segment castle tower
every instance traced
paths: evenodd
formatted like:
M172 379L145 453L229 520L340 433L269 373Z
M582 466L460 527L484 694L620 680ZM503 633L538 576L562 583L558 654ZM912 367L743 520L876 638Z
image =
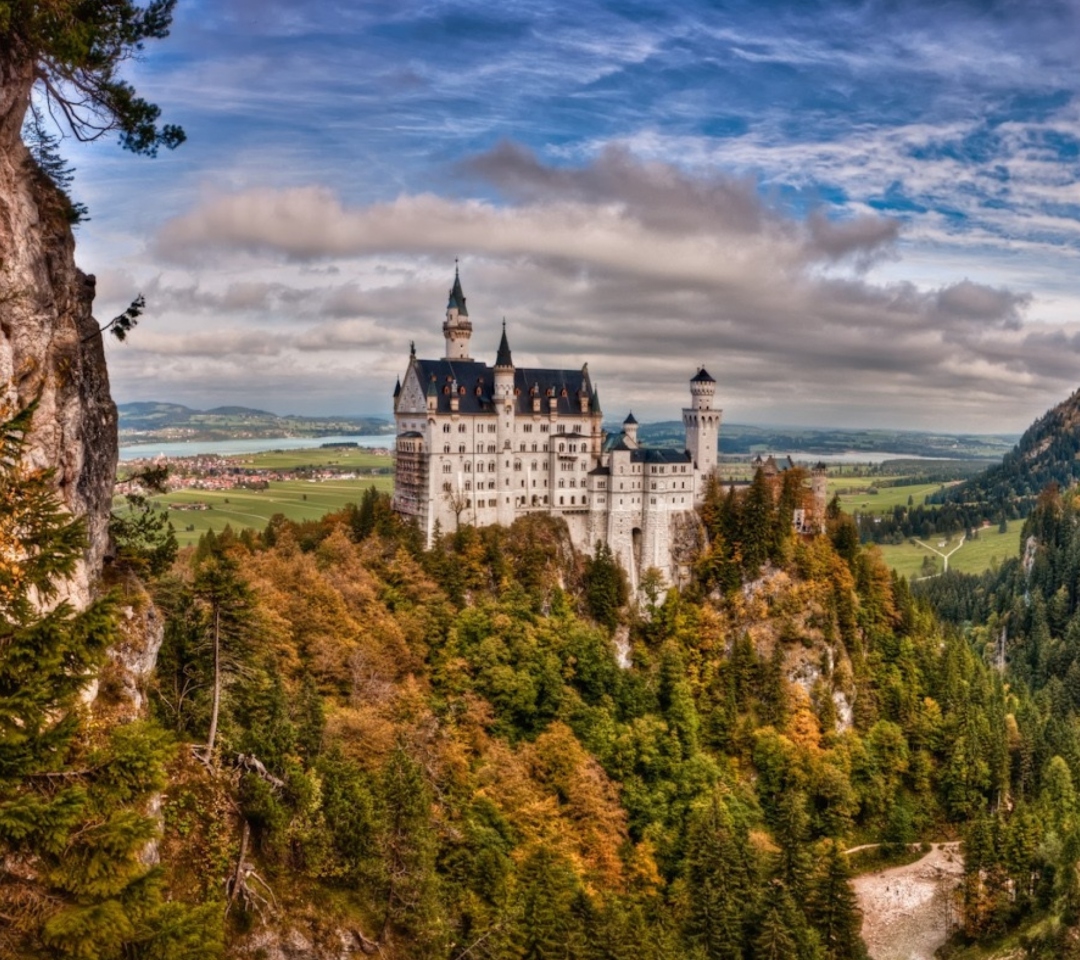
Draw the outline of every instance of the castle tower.
M514 385L514 367L506 333L506 327L504 318L500 344L498 349L494 371L494 395L496 402L509 398L512 402Z
M500 524L508 526L515 520L518 491L513 485L514 474L511 469L513 458L512 443L515 432L515 408L514 385L515 373L504 320L502 334L494 368L494 380L493 401L497 417L498 454L497 461L497 517Z
M637 431L638 429L638 422L631 411L623 422L623 433L628 446L635 447L638 445Z
M703 477L716 469L718 457L718 437L722 411L712 407L717 381L702 367L690 381L691 407L683 409L683 422L686 433L686 449L692 456L697 472Z
M468 316L465 297L463 293L457 268L455 268L455 280L449 294L446 316L443 326L443 332L446 343L445 360L469 360L469 342L472 331L472 326Z

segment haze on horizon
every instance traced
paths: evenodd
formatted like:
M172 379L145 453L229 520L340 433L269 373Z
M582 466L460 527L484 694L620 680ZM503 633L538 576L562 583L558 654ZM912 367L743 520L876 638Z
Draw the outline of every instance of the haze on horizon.
M1080 81L1073 61L1080 34L1080 8L1068 2L886 2L606 3L375 0L181 0L172 36L130 67L138 88L188 131L183 148L148 162L106 145L63 144L78 172L73 192L92 212L77 234L79 265L98 276L98 318L112 317L141 290L150 309L130 341L108 348L116 400L165 400L203 408L231 403L289 413L390 414L390 394L414 340L421 355L442 356L440 324L457 257L474 328L472 355L492 362L504 315L517 364L589 366L608 418L675 419L699 362L714 374L726 420L740 423L866 426L991 433L1017 432L1076 388L1080 354Z

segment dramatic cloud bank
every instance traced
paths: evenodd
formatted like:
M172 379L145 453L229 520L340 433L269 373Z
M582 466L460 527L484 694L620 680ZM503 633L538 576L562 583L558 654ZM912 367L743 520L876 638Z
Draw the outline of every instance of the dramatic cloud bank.
M151 311L130 344L110 349L113 380L120 398L243 403L286 411L389 413L389 394L413 339L423 354L440 354L439 326L455 258L459 258L476 329L474 355L490 359L505 315L516 357L523 362L590 364L611 415L677 416L688 376L703 362L715 374L728 419L1016 431L1075 387L1080 335L1080 87L1075 68L1080 9L1070 2L850 4L832 0L773 0L747 5L569 3L559 0L494 5L480 0L384 0L360 5L339 0L188 0L162 55L132 64L133 79L190 133L184 148L149 164L70 144L93 220L81 229L81 260L99 276L100 316L111 316L142 291Z

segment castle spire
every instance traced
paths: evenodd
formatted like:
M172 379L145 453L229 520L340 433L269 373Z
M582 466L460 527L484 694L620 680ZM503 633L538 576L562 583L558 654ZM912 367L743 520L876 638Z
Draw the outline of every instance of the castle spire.
M503 321L501 341L498 349L496 361L496 367L513 367L512 358L506 331L506 322L504 317Z
M459 273L459 269L455 260L455 274L454 283L450 291L447 309L456 308L459 316L468 317L468 312L466 306L466 299L463 293Z
M445 320L443 324L443 332L446 344L445 360L469 360L469 341L472 329L461 284L459 270L456 264L454 282L449 294Z

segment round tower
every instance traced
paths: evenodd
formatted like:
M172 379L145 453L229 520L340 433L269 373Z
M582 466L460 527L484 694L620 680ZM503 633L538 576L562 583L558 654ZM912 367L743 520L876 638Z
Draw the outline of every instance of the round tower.
M683 409L683 422L686 433L686 449L691 454L697 471L703 476L715 470L718 459L718 440L722 411L712 408L716 390L716 381L702 366L690 381L691 407Z
M623 431L626 441L632 446L638 446L638 441L637 433L638 429L638 422L631 411L623 422Z
M465 297L462 290L458 269L455 267L455 279L449 294L446 316L443 326L443 332L446 344L445 360L470 360L469 349L472 327L468 314Z

